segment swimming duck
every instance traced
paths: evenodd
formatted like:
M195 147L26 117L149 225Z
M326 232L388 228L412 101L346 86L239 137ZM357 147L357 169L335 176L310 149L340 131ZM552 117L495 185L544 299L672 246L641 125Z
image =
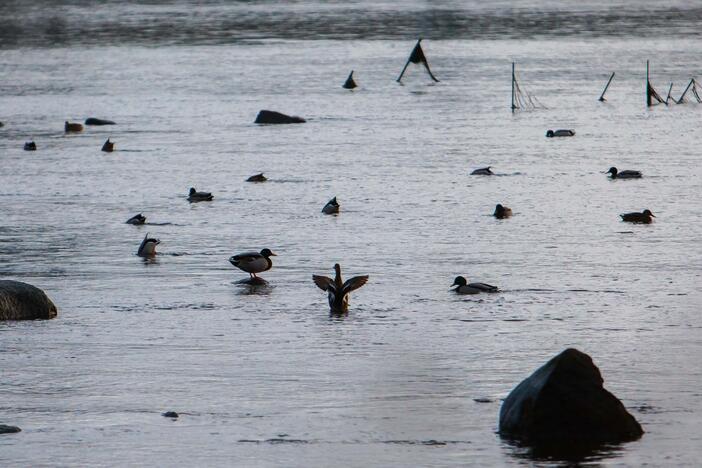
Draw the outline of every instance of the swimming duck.
M160 240L155 238L150 238L148 233L147 233L140 245L138 250L137 255L143 257L150 257L156 255L156 245L160 244Z
M67 121L65 121L65 131L66 133L73 132L79 132L83 131L83 125L79 123L70 123Z
M140 213L136 215L135 215L127 220L125 224L139 225L143 225L146 221L146 217L141 213Z
M643 174L639 171L631 170L618 171L616 167L611 167L605 174L611 174L611 179L626 179L641 178Z
M652 223L652 218L655 217L650 210L646 209L642 213L636 212L627 213L619 215L623 221L627 222L648 224Z
M491 166L490 166L482 168L476 169L471 172L471 175L494 175L494 174L491 170Z
M327 214L338 214L340 206L335 196L333 199L329 200L322 210L322 213Z
M108 138L101 148L101 151L106 152L113 152L114 150L114 142L111 142L109 138Z
M229 258L229 262L234 266L250 274L252 279L257 279L256 273L260 273L271 269L272 265L271 256L277 256L270 249L265 248L259 252L247 252L235 255Z
M574 130L566 129L560 129L558 130L548 130L546 133L546 137L570 137L575 135L575 131Z
M23 149L26 151L36 151L37 149L36 143L33 141L29 141L31 142L25 142L24 147Z
M312 275L314 283L321 289L328 293L328 300L331 313L346 313L348 310L348 303L349 293L361 287L367 283L369 277L366 275L353 277L344 282L342 278L340 265L338 263L334 265L335 277L333 280L327 276Z
M212 201L214 196L209 192L199 192L195 190L197 189L190 187L189 192L188 201L193 202L208 201Z
M248 180L245 181L250 182L264 182L268 180L263 174L264 173L258 173L260 174L253 175L246 179Z
M500 204L497 204L493 216L499 219L503 219L508 218L512 216L512 211L511 209Z
M458 286L453 290L458 294L478 294L482 292L490 293L499 292L499 289L495 286L490 285L485 283L467 283L467 279L462 276L457 276L454 281L453 286Z
M345 89L353 89L357 87L357 85L353 78L353 70L352 70L344 84L341 86Z

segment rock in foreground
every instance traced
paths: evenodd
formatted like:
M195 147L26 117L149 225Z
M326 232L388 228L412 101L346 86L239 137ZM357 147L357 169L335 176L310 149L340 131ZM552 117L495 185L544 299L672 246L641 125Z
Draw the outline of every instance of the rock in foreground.
M616 443L635 440L642 436L643 431L639 423L624 407L620 400L604 388L600 372L589 356L575 349L567 349L548 362L519 384L506 398L501 408L499 422L500 435L532 443Z
M19 320L50 319L56 317L57 313L57 308L42 290L26 283L8 280L0 280L0 320Z
M293 116L289 116L278 112L266 110L261 110L258 115L254 123L259 124L285 124L300 123L304 123L307 121L301 117Z

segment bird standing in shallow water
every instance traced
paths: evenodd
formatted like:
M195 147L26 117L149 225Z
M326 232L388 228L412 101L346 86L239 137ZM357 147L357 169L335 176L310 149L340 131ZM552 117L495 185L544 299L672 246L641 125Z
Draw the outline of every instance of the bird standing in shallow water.
M647 209L640 213L638 212L625 213L620 215L623 221L627 222L636 223L648 224L652 223L652 218L655 217L650 210Z
M341 314L348 312L348 301L349 293L361 287L367 283L368 275L352 277L344 283L341 274L341 268L338 263L334 265L335 273L335 277L333 280L329 277L317 275L313 275L313 281L319 288L328 293L328 300L331 313Z
M494 174L491 170L491 166L490 166L482 168L476 169L471 172L471 175L494 175Z
M191 187L189 191L188 201L193 202L210 201L214 198L210 192L198 192L195 188Z
M485 283L469 283L468 285L466 278L462 276L457 276L454 281L453 286L458 286L453 290L459 294L478 294L482 292L492 293L495 292L499 292L499 289L495 286L490 285Z
M140 245L138 250L137 255L143 257L151 257L156 255L156 245L160 244L160 240L155 238L150 238L148 232L144 238Z
M511 209L500 204L497 204L495 210L493 214L497 219L504 219L512 216L512 211Z
M626 179L641 178L643 174L639 171L631 170L618 171L616 167L611 167L605 174L611 174L611 179Z
M269 248L265 248L258 252L247 252L235 255L229 258L229 262L234 266L250 274L251 279L259 279L255 274L269 270L272 266L271 256L277 256Z
M335 196L333 199L329 200L322 210L322 213L327 214L338 214L340 206Z

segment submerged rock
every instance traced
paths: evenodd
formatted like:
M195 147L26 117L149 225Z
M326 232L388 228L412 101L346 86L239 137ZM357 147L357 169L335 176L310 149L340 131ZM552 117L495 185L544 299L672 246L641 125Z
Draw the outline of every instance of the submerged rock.
M254 123L259 124L281 124L304 123L307 121L301 117L293 116L289 116L278 112L266 110L261 110L258 115Z
M109 125L113 125L117 124L113 121L104 119L94 118L90 117L92 118L87 118L85 121L85 125L98 126Z
M26 283L9 280L0 280L0 320L19 320L50 319L56 317L57 313L57 309L55 305L41 289Z
M20 428L16 426L12 426L1 424L0 425L0 434L12 433L16 433L21 432Z
M599 370L588 355L571 348L564 351L550 360L512 390L502 405L499 420L499 432L503 436L531 443L616 443L635 440L642 436L643 430L634 417L626 410L621 401L603 387L603 380Z

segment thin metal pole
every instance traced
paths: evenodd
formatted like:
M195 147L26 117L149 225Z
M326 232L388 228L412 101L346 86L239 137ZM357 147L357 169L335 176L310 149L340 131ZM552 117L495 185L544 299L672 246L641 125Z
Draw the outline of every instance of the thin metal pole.
M649 75L649 62L647 59L646 66L646 101L648 108L652 105L650 88Z
M514 85L515 83L515 64L516 63L512 62L512 75L511 86L512 90L511 95L511 109L513 113L515 109L516 109L515 102L514 103L515 93Z
M676 102L677 104L681 104L684 102L683 100L686 94L694 82L694 78L692 79L691 79L681 96Z
M667 96L665 101L665 105L668 105L669 101L671 97L671 93L673 85L673 83L671 82Z
M602 102L606 101L606 99L604 97L605 94L613 79L615 75L615 72L613 72L610 77L600 97L599 96L599 101Z

